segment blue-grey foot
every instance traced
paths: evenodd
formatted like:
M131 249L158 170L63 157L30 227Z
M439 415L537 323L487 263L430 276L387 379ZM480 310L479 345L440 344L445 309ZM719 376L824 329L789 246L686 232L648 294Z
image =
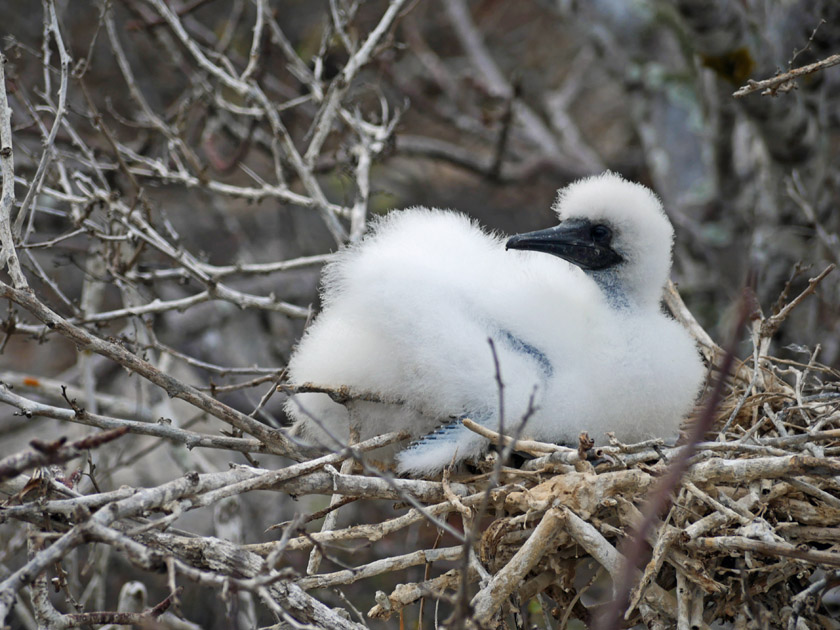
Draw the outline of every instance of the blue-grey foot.
M426 475L439 472L451 463L478 456L487 448L488 440L466 428L460 419L442 426L431 433L415 441L397 455L397 467L399 472L414 475Z

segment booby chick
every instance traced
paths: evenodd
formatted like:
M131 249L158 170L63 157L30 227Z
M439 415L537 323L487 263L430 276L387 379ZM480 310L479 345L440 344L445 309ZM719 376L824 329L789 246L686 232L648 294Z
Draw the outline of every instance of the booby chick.
M504 239L486 232L463 214L420 207L393 212L375 222L368 236L344 250L323 270L323 310L305 333L289 363L290 382L349 387L350 391L371 394L385 402L355 401L353 417L362 440L390 431L409 430L415 441L396 455L398 471L418 475L438 472L452 461L475 457L486 449L489 441L466 429L460 419L469 418L492 429L513 433L533 405L520 437L573 444L582 430L601 441L608 430L625 442L676 435L681 420L692 406L705 373L691 335L661 310L660 299L670 271L673 229L657 197L648 189L609 172L575 182L559 192L554 208L561 221L556 227ZM331 448L348 439L349 412L323 393L295 394L285 405L297 435ZM504 388L499 397L494 351Z

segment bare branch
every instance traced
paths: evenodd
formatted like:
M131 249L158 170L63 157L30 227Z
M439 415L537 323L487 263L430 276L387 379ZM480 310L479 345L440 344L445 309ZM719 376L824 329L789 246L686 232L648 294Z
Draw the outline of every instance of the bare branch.
M233 76L209 60L189 36L178 18L162 0L147 0L167 22L179 40L188 50L201 67L239 94L255 100L262 108L270 123L275 136L280 140L299 177L321 212L327 226L338 244L344 243L346 232L337 219L333 210L311 170L310 166L305 163L278 114L263 91L259 87Z
M67 98L69 70L71 59L65 47L55 12L54 0L42 0L45 16L45 29L52 37L59 54L60 72L60 84L58 90L58 104L55 109L53 124L43 143L44 149L32 183L27 194L22 202L13 226L13 233L17 239L21 236L23 223L47 173L47 169L54 156L54 144L67 109ZM45 84L47 100L51 103L50 84ZM47 69L45 75L49 75Z
M338 75L333 79L324 96L324 101L314 124L314 132L306 151L304 158L305 164L311 168L314 164L330 131L341 101L362 67L370 61L376 47L395 22L407 0L390 0L389 5L379 22L371 32L356 53L352 55Z
M796 88L795 79L840 64L840 54L835 54L817 62L782 73L768 79L758 81L750 80L731 95L736 98L740 98L760 90L762 95L776 96L780 92L784 93Z
M63 319L40 302L29 292L20 290L0 282L0 297L9 299L26 309L51 329L55 330L70 340L80 348L89 349L113 360L164 389L170 397L180 398L193 404L199 408L264 441L270 452L301 457L298 449L282 434L264 425L166 374L162 373L150 364L116 344L102 340Z
M544 554L551 551L552 546L562 531L562 526L565 519L562 511L558 508L553 508L547 511L527 541L503 568L496 573L487 585L474 596L471 603L475 620L480 626L485 626L511 593L520 586L523 579Z
M0 197L0 243L3 247L0 251L0 266L6 266L16 288L26 288L27 282L23 275L15 249L15 245L11 225L11 215L15 200L15 186L13 141L11 129L11 120L12 112L9 106L6 90L5 68L7 61L6 55L0 54L0 168L2 168L2 197Z
M94 435L66 444L61 440L47 445L33 440L34 451L29 451L9 456L0 460L0 482L14 477L29 469L50 464L62 463L86 454L86 450L98 447L119 438L128 432L128 428L122 427Z

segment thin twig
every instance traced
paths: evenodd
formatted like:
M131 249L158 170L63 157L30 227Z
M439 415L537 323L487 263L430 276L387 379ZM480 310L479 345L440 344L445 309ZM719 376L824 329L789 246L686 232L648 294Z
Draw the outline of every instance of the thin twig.
M840 64L840 54L835 54L817 62L779 74L768 79L758 81L750 80L731 95L736 98L740 98L760 90L762 95L776 96L780 92L787 92L795 88L795 79Z

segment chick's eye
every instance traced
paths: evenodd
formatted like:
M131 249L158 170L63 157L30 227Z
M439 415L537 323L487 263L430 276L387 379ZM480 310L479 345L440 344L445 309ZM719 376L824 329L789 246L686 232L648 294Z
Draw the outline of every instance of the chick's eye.
M592 227L590 234L594 242L601 243L607 243L611 238L612 233L610 229L606 225L599 224Z

